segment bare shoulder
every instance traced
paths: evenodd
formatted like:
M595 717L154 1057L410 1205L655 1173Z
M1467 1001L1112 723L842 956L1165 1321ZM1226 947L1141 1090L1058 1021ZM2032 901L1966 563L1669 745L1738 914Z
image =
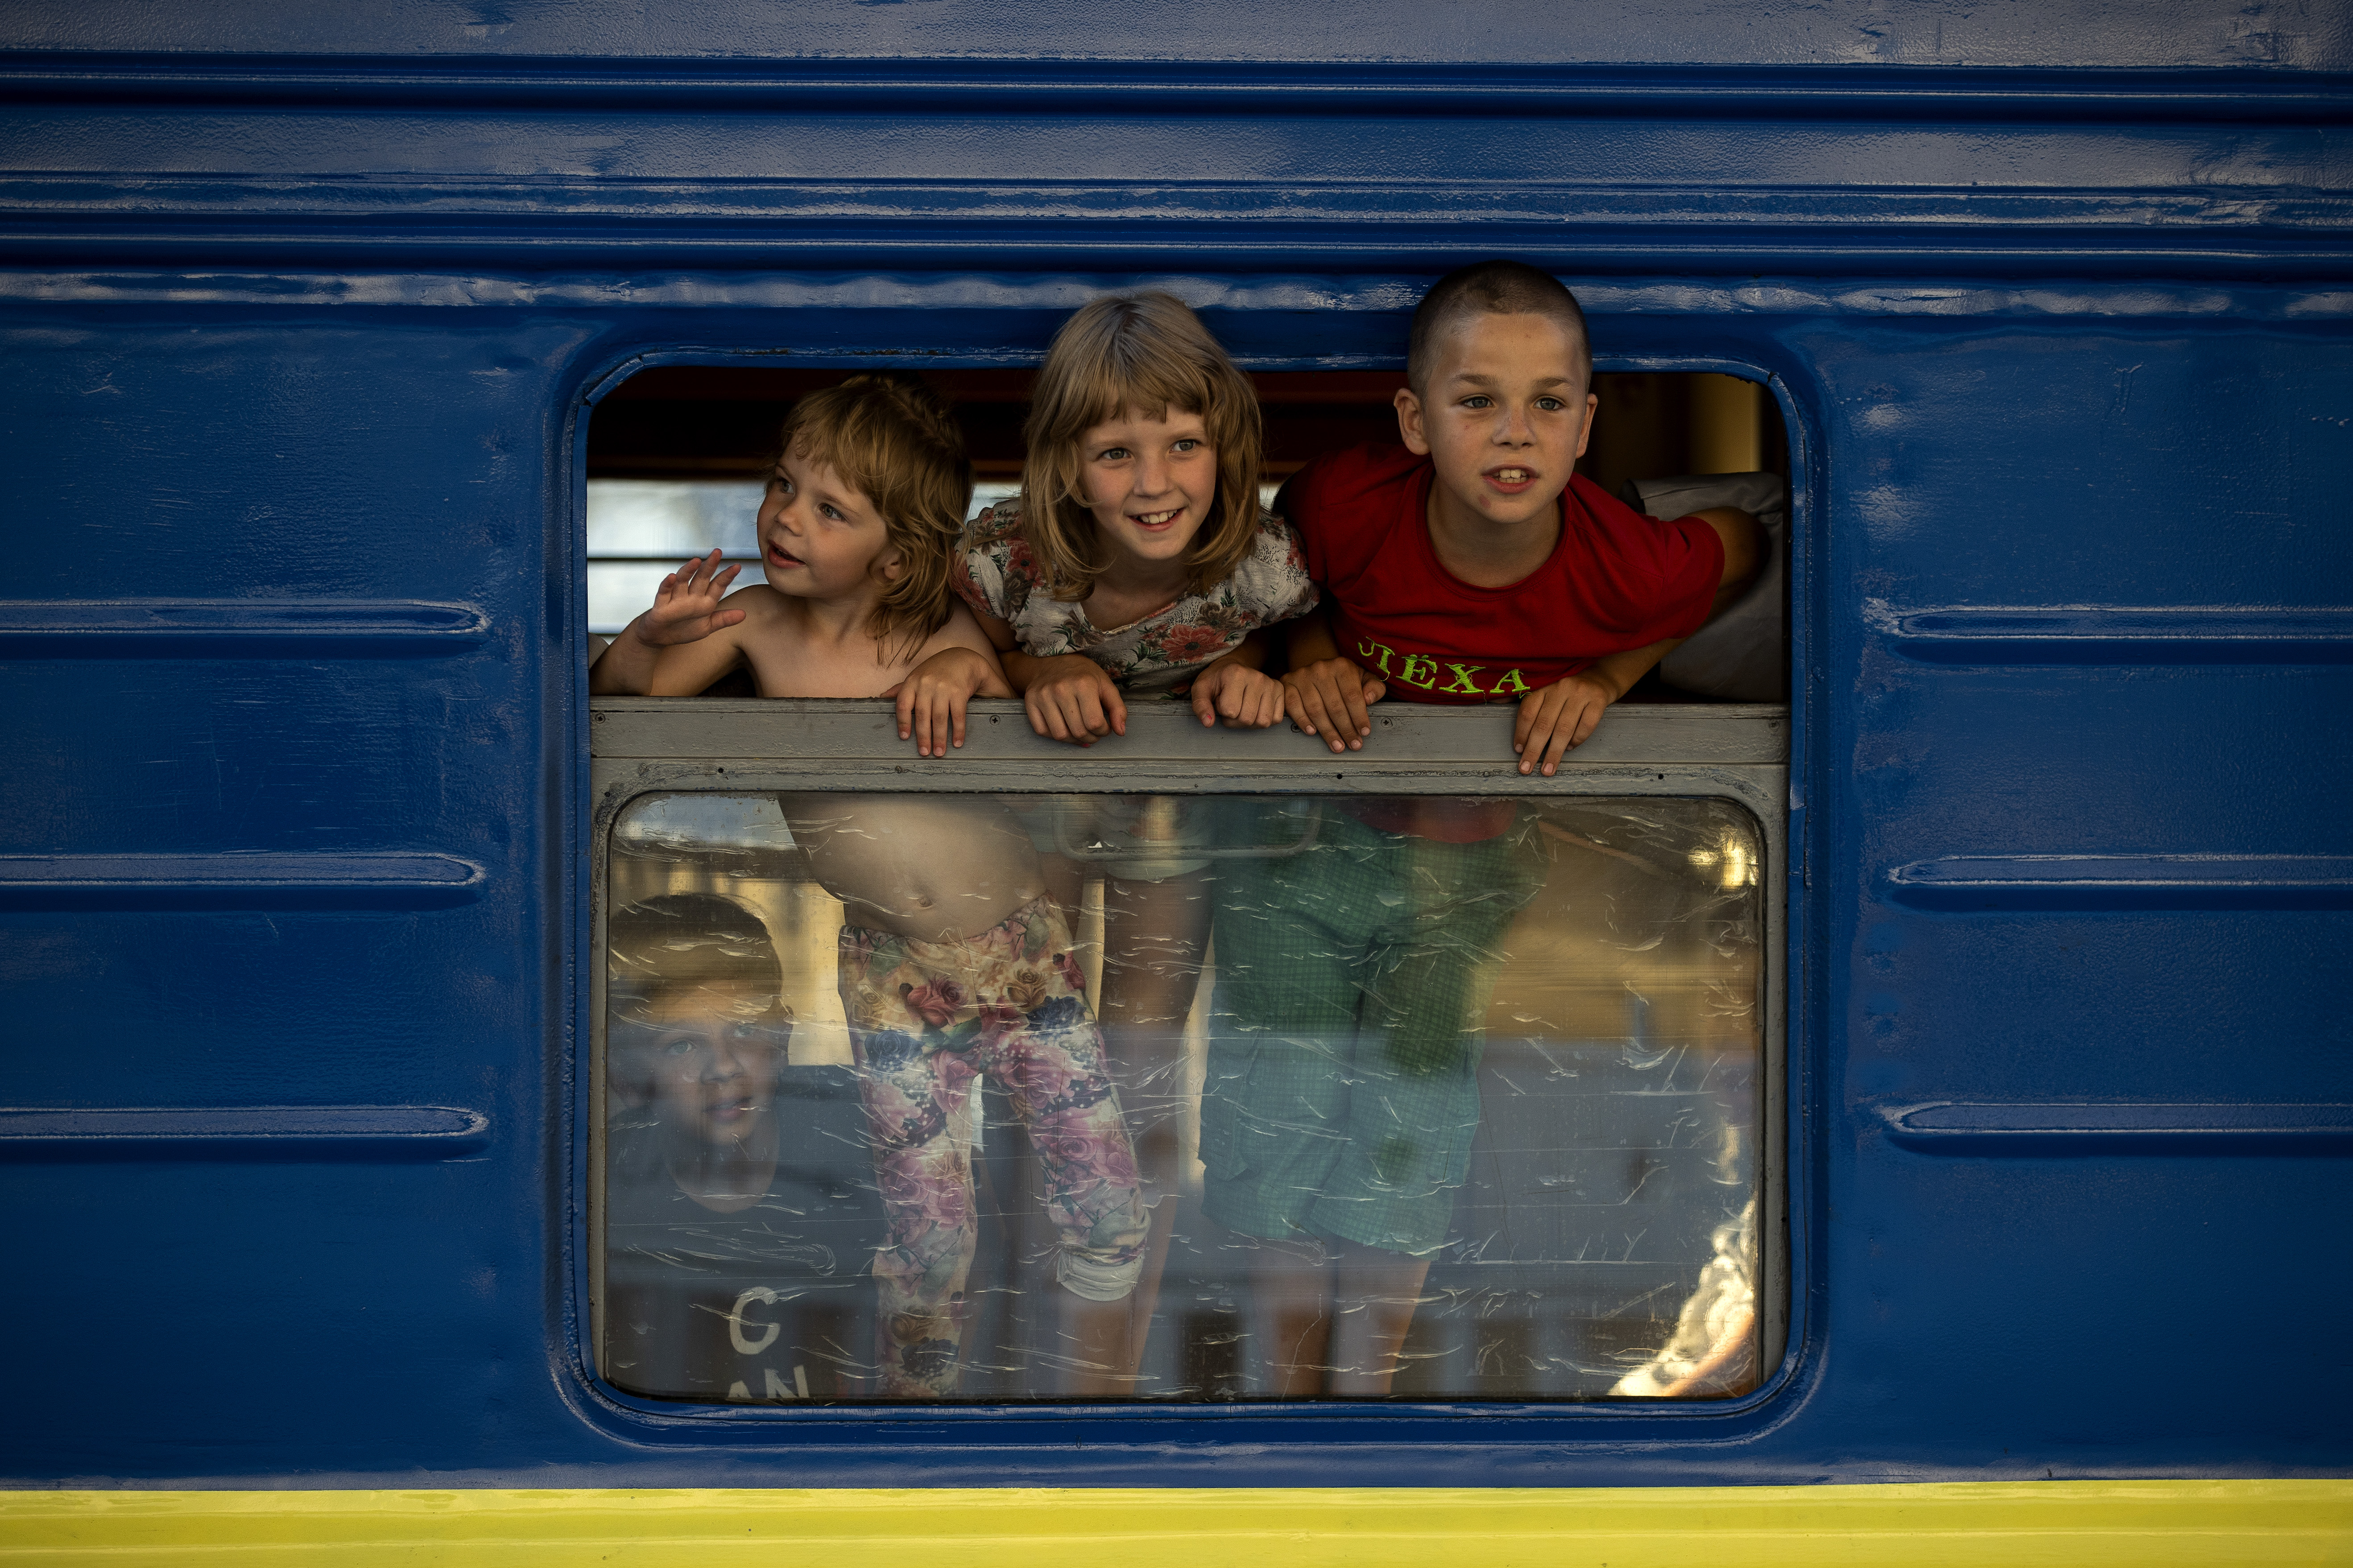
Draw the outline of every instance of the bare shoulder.
M744 610L748 625L774 619L784 614L786 604L786 597L765 584L754 584L736 589L722 601L723 606Z
M786 596L765 584L756 584L735 591L723 604L744 611L744 620L731 628L735 643L751 655L774 654L797 647L806 637L801 620Z
M797 636L798 620L787 597L764 584L741 588L723 601L724 606L744 610L744 619L736 629L743 637Z
M988 654L994 659L995 652L992 643L974 613L961 602L952 602L949 617L924 643L915 655L915 663L951 647L966 647Z

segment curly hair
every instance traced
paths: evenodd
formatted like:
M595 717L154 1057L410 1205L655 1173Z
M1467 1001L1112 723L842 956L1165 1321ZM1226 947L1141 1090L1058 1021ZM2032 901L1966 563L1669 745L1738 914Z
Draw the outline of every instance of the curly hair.
M869 628L878 641L878 661L885 660L895 642L900 657L910 657L952 614L948 578L972 493L972 469L960 429L942 395L911 374L880 373L853 375L835 386L804 395L793 405L779 432L778 451L828 466L871 503L884 522L887 542L901 556L902 570L873 611Z
M1217 500L1185 560L1187 591L1198 592L1229 576L1252 549L1260 517L1258 489L1263 446L1262 416L1254 388L1188 307L1166 292L1146 291L1096 299L1077 310L1056 333L1036 384L1024 434L1027 449L1021 496L1022 528L1052 596L1062 603L1084 600L1104 566L1085 495L1081 444L1084 432L1132 409L1163 419L1172 408L1201 416L1218 463Z

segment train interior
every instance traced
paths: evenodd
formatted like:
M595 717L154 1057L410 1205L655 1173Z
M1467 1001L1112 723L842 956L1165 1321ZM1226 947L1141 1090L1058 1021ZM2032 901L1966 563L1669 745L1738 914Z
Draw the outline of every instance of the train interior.
M1461 989L1440 1110L1399 1112L1389 1137L1446 1147L1420 1194L1409 1322L1385 1386L1348 1381L1345 1324L1303 1350L1282 1306L1292 1257L1259 1226L1205 1208L1205 1177L1227 1143L1316 1135L1320 1109L1271 1100L1266 1053L1247 1053L1251 919L1284 915L1294 870L1348 853L1349 835L1430 808L1428 801L1092 794L921 796L1030 857L1065 921L1038 973L1063 964L1104 1030L1150 1213L1145 1267L1124 1337L1107 1342L1056 1291L1068 1202L1009 1079L974 1053L970 1098L942 1134L970 1170L977 1229L949 1373L929 1394L987 1402L1086 1396L1206 1402L1372 1392L1424 1399L1712 1398L1746 1393L1766 1372L1758 1300L1766 1024L1766 833L1750 809L1700 793L1437 803L1510 822L1511 863L1473 889L1367 889L1353 918L1389 921L1382 975L1348 982L1368 996L1425 967ZM654 1399L747 1403L895 1396L879 1371L875 1255L901 1235L885 1214L844 1000L873 973L847 961L849 912L804 853L840 822L821 797L698 791L642 794L613 823L603 907L691 920L703 894L757 915L778 980L754 1076L775 1072L776 1100L731 1107L779 1128L768 1195L746 1208L697 1199L644 1064L622 1043L643 1033L615 988L605 1041L600 1370L617 1389ZM791 398L849 373L708 366L643 371L598 405L587 437L590 628L617 632L684 556L716 545L758 567L753 526L767 444ZM1596 434L1581 471L1644 510L1746 503L1778 538L1786 514L1787 436L1767 389L1724 374L1600 374ZM1395 373L1260 373L1268 428L1268 493L1318 451L1393 437ZM1748 623L1706 659L1653 672L1626 700L1644 704L1783 700L1786 588L1777 569L1736 609ZM976 461L975 509L1018 489L1026 371L930 372L956 405ZM1279 1180L1333 1186L1304 1197L1377 1208L1397 1184L1356 1190L1311 1164ZM1345 1070L1407 1100L1426 1084L1375 1054ZM988 1028L949 1006L932 1018L931 1045ZM1345 1058L1347 1048L1307 1027L1284 1043L1295 1056Z

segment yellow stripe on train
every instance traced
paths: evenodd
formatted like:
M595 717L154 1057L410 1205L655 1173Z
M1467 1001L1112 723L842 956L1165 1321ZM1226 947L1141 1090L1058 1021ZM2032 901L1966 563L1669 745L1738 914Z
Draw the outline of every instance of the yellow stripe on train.
M1985 1565L2342 1564L2353 1560L2353 1481L2250 1479L1957 1483L1730 1488L1434 1489L867 1489L41 1491L0 1492L0 1564L15 1568L103 1563L113 1568L154 1564L331 1562L338 1568L473 1564L536 1568L611 1562L638 1568L706 1568L714 1563L794 1562L830 1568L902 1568L935 1562L965 1568L1098 1563L1148 1568L1476 1564L1481 1568L1837 1568L1849 1564Z

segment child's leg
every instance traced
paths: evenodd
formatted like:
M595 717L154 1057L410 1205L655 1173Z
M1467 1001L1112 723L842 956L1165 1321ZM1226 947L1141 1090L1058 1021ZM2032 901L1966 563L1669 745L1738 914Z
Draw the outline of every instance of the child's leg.
M969 1158L962 1124L974 1074L960 1058L913 1053L902 1064L877 1071L878 1050L857 1028L850 1035L860 1068L887 1227L885 1245L873 1262L877 1289L877 1355L881 1363L884 1395L895 1398L953 1395L959 1382L965 1313L964 1286L974 1258L977 1235Z
M1388 1394L1419 1300L1429 1261L1343 1241L1309 1239L1302 1242L1258 1242L1250 1262L1248 1324L1261 1368L1261 1392L1276 1397L1368 1396Z
M1444 1238L1480 1113L1476 1078L1483 1018L1505 928L1538 880L1516 835L1469 847L1381 833L1327 817L1323 844L1288 862L1240 869L1216 910L1219 966L1219 1028L1204 1103L1204 1158L1210 1165L1212 1215L1250 1235L1325 1237L1330 1253L1318 1280L1271 1256L1254 1283L1270 1292L1268 1342L1259 1349L1271 1387L1291 1392L1386 1393L1434 1249ZM1319 1294L1332 1316L1320 1323L1309 1314ZM1326 1363L1333 1370L1319 1384L1306 1373Z
M1279 1398L1314 1398L1324 1393L1329 1363L1335 1280L1329 1257L1321 1243L1307 1237L1298 1241L1255 1240L1248 1276L1250 1294L1246 1306L1245 1323L1258 1373L1257 1392Z
M1142 1184L1152 1210L1143 1275L1129 1302L1129 1375L1141 1367L1178 1205L1180 1131L1187 1104L1184 1032L1198 987L1209 920L1208 879L1198 869L1155 880L1105 879L1105 947L1098 1016L1133 1139Z
M1055 1274L1064 1295L1060 1307L1070 1374L1061 1391L1077 1394L1123 1392L1129 1382L1129 1300L1141 1271L1150 1221L1139 1195L1134 1150L1095 1025L1088 1013L1059 913L1042 902L1033 908L1046 948L1054 949L1018 970L1022 994L1000 1003L985 980L978 980L985 1042L975 1053L989 1074L1007 1088L1040 1162L1048 1216L1060 1237Z
M840 952L840 984L887 1229L872 1267L877 1287L876 1352L886 1397L943 1397L957 1391L965 1322L965 1284L974 1258L977 1234L966 1119L975 1068L959 1054L923 1049L922 1020L912 1015L895 980L906 943L845 927ZM923 984L928 977L916 973L908 984Z
M1174 1182L1178 1125L1185 1109L1183 1031L1199 985L1209 919L1208 879L1196 870L1157 880L1105 879L1105 953L1099 1016L1130 1123L1138 1130L1138 1152L1150 1180Z
M1388 1394L1398 1365L1398 1357L1419 1304L1430 1260L1344 1242L1333 1242L1332 1294L1334 1321L1328 1354L1332 1364L1325 1389L1332 1394L1362 1396Z
M1385 905L1368 877L1377 877L1378 848L1368 830L1327 816L1325 843L1289 859L1229 861L1222 872L1214 913L1219 974L1202 1110L1202 1154L1208 1173L1206 1215L1251 1250L1246 1324L1260 1390L1281 1396L1311 1397L1324 1392L1335 1280L1327 1247L1310 1228L1311 1218L1345 1152L1352 1087L1349 1064L1362 1026L1362 954Z
M1542 879L1516 834L1466 847L1417 839L1400 846L1390 899L1396 914L1369 945L1357 976L1365 999L1347 1118L1348 1137L1311 1223L1331 1241L1334 1261L1330 1394L1368 1395L1388 1394L1417 1310L1430 1252L1446 1238L1482 1110L1477 1079L1486 1008L1504 962L1505 931Z
M1483 1052L1485 1012L1504 962L1506 931L1542 880L1516 834L1471 846L1409 838L1398 847L1394 881L1384 890L1391 915L1367 944L1356 977L1363 996L1362 1028L1349 1062L1355 1085L1348 1102L1345 1144L1324 1199L1312 1210L1311 1230L1394 1253L1424 1256L1444 1240L1482 1111L1476 1074Z

